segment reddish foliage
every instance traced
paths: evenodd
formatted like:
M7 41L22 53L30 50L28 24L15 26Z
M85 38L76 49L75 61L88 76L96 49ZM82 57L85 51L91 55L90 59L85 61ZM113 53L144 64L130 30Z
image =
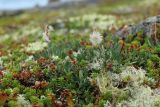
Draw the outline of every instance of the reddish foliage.
M43 107L38 104L32 104L32 107Z
M50 70L54 71L56 69L56 65L53 63L49 64L49 66Z
M50 94L47 95L50 97L51 103L52 106L55 107L56 103L55 105L55 99L54 95Z
M90 42L82 41L81 40L80 45L85 46L91 46L93 44Z
M157 81L154 87L155 88L160 88L160 81Z
M3 106L9 97L9 95L3 92L0 92L0 104Z
M67 105L70 107L74 107L73 99L72 98L72 94L70 93L68 93Z
M0 77L3 77L3 73L4 72L0 71Z
M74 105L72 97L72 93L70 92L68 92L70 91L66 89L62 91L60 95L60 100L65 103L66 103L68 107L74 107ZM65 100L66 99L68 100Z
M22 80L26 80L31 77L31 72L29 71L22 71L19 75L19 79Z
M63 105L61 101L59 100L55 100L55 99L54 95L50 94L49 95L52 107L62 107Z
M54 107L62 107L63 105L61 101L57 100L56 99L55 104L56 106Z
M15 73L13 73L13 77L17 79L19 78L19 74Z
M113 64L112 65L111 63L107 65L107 69L112 70Z
M0 57L4 55L4 52L0 51Z
M83 46L85 46L87 44L83 41L82 41L79 43Z
M45 74L43 72L39 70L39 71L34 72L33 74L37 77L41 77Z
M74 51L72 50L70 50L67 52L69 56L73 54Z
M0 92L0 100L7 100L9 96L8 94L2 92L1 94Z
M72 53L77 51L74 50L69 50L67 53L70 59L70 62L75 65L76 64L77 64L76 58L75 60L72 55L74 54Z
M47 63L48 61L48 60L42 57L43 58L39 58L37 61L38 64L43 65Z
M75 59L71 59L71 63L75 65L76 63L77 65L77 61Z
M33 88L38 89L44 88L48 86L48 82L44 81L36 81L34 86L33 87Z

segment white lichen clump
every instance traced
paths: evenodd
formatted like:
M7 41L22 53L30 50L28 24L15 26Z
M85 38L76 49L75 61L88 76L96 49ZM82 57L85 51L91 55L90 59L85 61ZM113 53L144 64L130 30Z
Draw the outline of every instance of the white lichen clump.
M96 81L101 93L105 93L108 89L109 88L110 88L112 84L111 83L110 78L106 75L108 74L100 74L100 75L96 77Z
M111 103L112 102L107 101L105 105L103 106L107 107L111 107L114 105L112 105L113 103L116 104L116 107L159 107L160 103L159 98L160 100L160 96L159 91L156 91L152 89L147 85L142 84L147 81L150 82L154 82L154 80L146 76L146 71L142 69L137 69L133 67L127 67L126 69L122 71L123 72L119 74L111 73L112 72L102 73L100 74L96 77L97 87L98 85L101 92L102 93L104 93L108 91L108 90L112 91L112 94L115 94L121 91L129 91L127 100L124 100L120 102L116 101ZM125 82L126 84L124 87L119 89L117 86L117 84L122 84L120 83ZM116 86L115 84L116 82Z
M122 80L127 82L128 81L132 81L142 83L145 79L146 71L142 69L138 69L138 70L133 67L127 67L120 75L122 79Z
M95 31L91 34L90 35L90 41L94 46L98 45L102 42L103 38L99 32L95 32Z
M87 14L80 17L72 17L68 20L71 21L69 22L76 23L76 22L82 25L85 25L87 23L88 26L94 28L92 27L104 30L108 29L111 25L115 25L116 23L116 17L112 15L108 15L98 14L92 13L94 14Z
M36 52L44 50L44 48L46 48L48 46L46 42L36 41L37 42L29 43L27 47L24 48L25 51L29 53L36 53Z
M32 107L32 105L28 102L30 101L25 100L24 96L22 95L18 95L17 100L18 104L24 107Z
M32 26L34 25L31 23L29 24L25 26L24 26L16 32L15 32L8 34L0 35L0 42L3 42L7 40L8 39L15 41L19 41L24 38L35 35L40 32L41 28L39 27Z
M110 103L108 100L104 106L105 107L112 107L111 103Z
M155 94L153 94L153 90L148 86L139 86L135 87L128 87L128 88L130 91L131 97L126 101L124 101L118 104L117 106L120 107L154 107L156 103L157 103L160 96Z

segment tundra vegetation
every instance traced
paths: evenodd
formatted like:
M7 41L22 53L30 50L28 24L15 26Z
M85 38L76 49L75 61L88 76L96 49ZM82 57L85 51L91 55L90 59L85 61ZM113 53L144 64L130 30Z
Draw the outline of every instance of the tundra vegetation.
M0 107L160 107L160 46L159 42L160 38L160 20L157 19L160 8L159 0L145 0L141 1L137 0L129 1L130 0L110 1L97 5L92 5L81 7L65 8L54 10L37 10L30 12L24 12L18 15L1 17L0 20ZM149 29L150 33L146 33L145 29L136 30L135 32L129 33L130 27L136 27L141 26L140 22L144 20L149 17L152 17L147 20L152 23L147 29ZM123 36L118 36L119 32ZM157 16L156 18L150 16Z

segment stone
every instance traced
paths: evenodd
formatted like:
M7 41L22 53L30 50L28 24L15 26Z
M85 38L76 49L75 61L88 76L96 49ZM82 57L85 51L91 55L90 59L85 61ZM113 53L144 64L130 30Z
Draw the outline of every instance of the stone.
M156 35L158 36L158 30L160 30L160 15L158 16L150 17L143 21L138 24L134 25L129 25L129 26L127 25L123 27L119 30L117 31L115 35L123 38L127 37L129 35L135 35L139 32L143 32L144 37L145 36L152 37L153 35L156 36ZM155 38L160 40L159 37L158 37Z

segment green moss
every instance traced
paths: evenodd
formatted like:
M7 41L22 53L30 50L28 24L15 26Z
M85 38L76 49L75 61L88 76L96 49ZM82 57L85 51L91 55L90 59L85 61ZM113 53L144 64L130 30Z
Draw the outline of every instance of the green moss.
M127 92L122 92L118 97L118 102L119 102L127 100L128 96L129 98L129 93Z
M152 60L154 62L159 62L160 61L160 57L157 55L151 55L150 60Z
M100 100L98 105L96 106L99 107L104 107L104 105L106 102L106 100Z
M8 103L8 107L23 107L16 102L17 101L12 100L11 99Z
M104 92L106 93L102 95L102 99L106 100L107 102L107 100L110 101L111 101L113 96L112 91L106 91L108 92Z
M38 103L39 102L39 98L35 96L31 96L30 99L32 103Z

